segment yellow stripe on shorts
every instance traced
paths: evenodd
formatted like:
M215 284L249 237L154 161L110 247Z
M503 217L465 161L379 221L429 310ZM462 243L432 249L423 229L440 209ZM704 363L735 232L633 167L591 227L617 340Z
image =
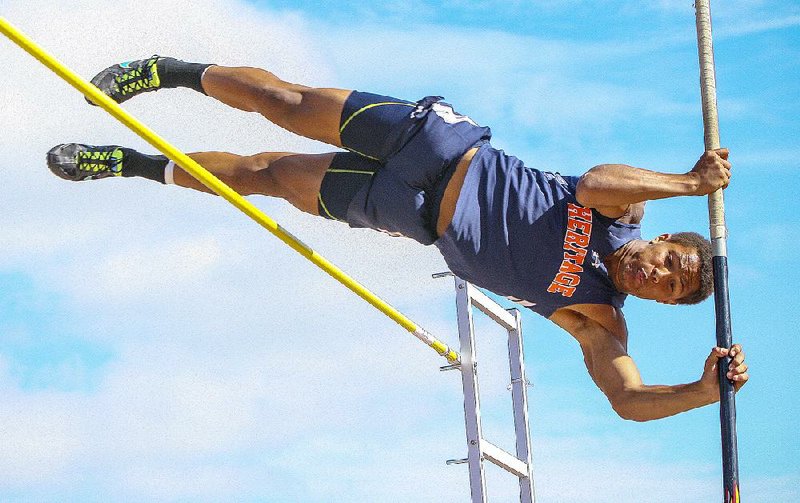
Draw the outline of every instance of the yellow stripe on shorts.
M335 217L327 208L322 198L321 193L318 193L318 200L322 208L328 216L329 217L334 220L341 221L341 220Z
M379 103L374 103L363 107L352 114L348 118L342 125L340 128L340 135L349 123L351 121L358 115L371 108L384 105L402 105L412 107L416 107L416 104L400 102L383 102Z

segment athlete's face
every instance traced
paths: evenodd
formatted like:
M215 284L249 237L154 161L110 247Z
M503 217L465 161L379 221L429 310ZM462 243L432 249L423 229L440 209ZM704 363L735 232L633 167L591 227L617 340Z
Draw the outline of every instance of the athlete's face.
M699 274L699 259L694 248L668 241L669 235L665 234L639 247L632 253L621 258L614 280L616 284L622 291L644 299L649 299L668 304L675 304L680 299L696 291L700 287Z

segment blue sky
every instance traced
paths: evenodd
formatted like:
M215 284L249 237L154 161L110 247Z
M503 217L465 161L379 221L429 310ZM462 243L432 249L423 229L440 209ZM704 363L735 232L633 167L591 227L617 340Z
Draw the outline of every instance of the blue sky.
M0 167L6 185L0 208L0 501L177 501L356 502L468 500L467 468L443 464L465 454L459 377L439 373L437 356L220 200L134 179L69 185L54 177L43 167L44 152L60 142L117 143L151 152L150 148L6 40L0 42L1 59L14 71L0 72ZM693 8L687 1L442 1L365 2L201 0L172 2L168 12L155 0L118 7L114 18L149 21L117 24L113 38L87 36L85 20L109 11L100 0L39 1L5 0L1 13L86 78L108 63L160 53L192 60L265 67L290 80L315 85L354 88L412 99L437 93L495 133L493 143L538 168L576 175L601 162L620 162L672 172L688 171L703 149ZM791 501L800 496L800 442L794 434L800 406L793 380L798 276L792 255L800 205L796 199L800 129L800 6L788 0L735 0L713 4L721 139L731 150L735 178L726 193L734 338L745 345L753 378L737 399L742 490L745 501ZM717 406L642 425L618 419L586 373L577 343L546 320L524 313L537 493L541 502L615 502L706 501L719 497L721 478ZM457 343L452 284L429 276L445 268L436 250L301 215L278 201L254 198L254 202L295 234L442 339ZM326 146L295 137L254 116L231 110L186 90L152 94L125 104L128 110L183 150L325 152ZM648 384L674 384L697 380L714 338L713 306L669 307L630 298L625 310L631 332L630 351ZM485 322L479 348L488 371L482 380L487 432L502 445L509 445L506 383L502 367L503 344ZM690 229L707 234L705 199L685 198L649 204L644 234ZM514 501L515 483L491 470L491 501Z

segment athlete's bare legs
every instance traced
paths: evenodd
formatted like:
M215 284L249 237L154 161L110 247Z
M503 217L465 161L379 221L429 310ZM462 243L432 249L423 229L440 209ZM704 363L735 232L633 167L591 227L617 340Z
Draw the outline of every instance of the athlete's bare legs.
M343 107L351 91L331 88L313 88L285 82L266 70L247 67L234 67L212 66L205 71L202 80L203 90L210 96L230 106L241 110L259 113L275 124L299 135L340 147L341 143L339 132Z
M352 91L332 88L314 88L286 82L266 70L248 67L211 66L204 72L201 83L206 94L232 107L249 112L257 112L278 126L305 137L341 147L339 130L344 103ZM322 154L263 153L250 156L242 156L219 152L189 154L195 160L238 192L245 195L258 194L283 198L302 211L318 216L317 198L323 178L333 158L334 153ZM178 185L210 193L206 187L179 168L175 170L174 181Z
M242 156L225 152L202 152L187 154L194 160L240 194L245 195L256 194L277 197L284 199L302 211L319 216L317 198L322 180L335 153L317 154L302 154L279 152L270 152L247 156ZM177 185L212 194L214 193L189 174L176 166L174 173L174 181Z
M91 81L119 103L144 92L171 87L190 87L237 109L259 113L278 126L305 137L341 147L339 128L343 109L351 90L314 88L286 82L266 70L249 67L230 67L189 64L169 58L156 57L112 66L101 72ZM249 156L242 156L224 152L200 152L189 156L239 193L246 195L259 194L283 198L303 212L318 215L318 196L321 184L335 154L300 154L281 152L267 152ZM76 144L64 144L53 148L48 154L48 165L58 176L75 181L116 175L141 176L164 182L165 160L112 146L99 147ZM208 189L177 166L173 169L173 180L177 185L209 193Z

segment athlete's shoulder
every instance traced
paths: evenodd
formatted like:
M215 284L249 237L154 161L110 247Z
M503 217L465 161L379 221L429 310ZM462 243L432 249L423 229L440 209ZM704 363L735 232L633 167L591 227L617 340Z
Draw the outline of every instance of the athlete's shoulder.
M573 304L557 310L548 318L552 321L569 332L580 341L580 337L599 327L603 328L612 334L623 343L623 346L627 346L627 338L628 334L626 322L621 308L606 304Z

